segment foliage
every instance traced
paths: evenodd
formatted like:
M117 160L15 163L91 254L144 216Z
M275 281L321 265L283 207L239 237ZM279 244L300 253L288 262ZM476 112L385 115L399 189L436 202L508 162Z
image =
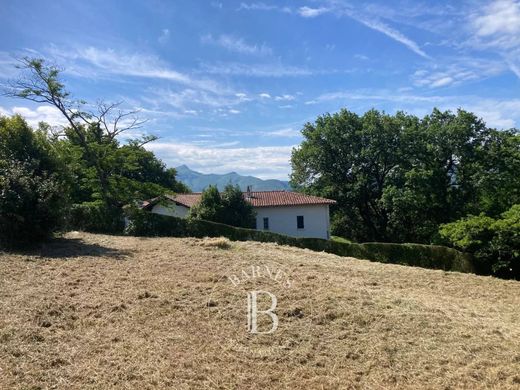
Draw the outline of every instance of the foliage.
M100 201L106 204L108 208L119 207L136 199L145 199L165 192L186 191L187 188L175 180L175 170L166 168L163 163L143 147L146 143L156 140L155 136L146 136L131 140L126 145L120 145L118 139L129 131L138 129L146 122L138 119L136 110L124 112L120 109L121 103L109 104L100 101L97 105L89 105L85 102L72 99L61 78L61 69L46 63L43 59L31 58L20 59L24 76L17 80L11 82L11 88L7 90L7 95L55 106L68 123L63 132L55 133L55 144L60 156L70 169L71 177L69 184L72 189L72 201L79 204L85 202Z
M100 201L93 202L86 202L79 204L75 204L71 207L67 222L67 228L71 230L77 230L95 233L118 234L122 233L124 229L124 216L121 208L107 206L106 204Z
M494 217L520 201L520 136L517 131L499 131L487 128L475 115L462 110L455 113L436 110L422 119L399 112L392 116L372 109L361 116L346 110L318 117L314 123L307 123L302 130L304 141L292 154L292 167L291 184L302 191L335 199L339 202L332 209L332 233L359 241L375 240L379 241L432 243L437 239L439 225L457 220L466 215L484 212Z
M520 279L520 204L516 204L497 219L490 218L484 215L472 216L441 226L439 235L455 247L473 254L478 273L508 278Z
M34 132L20 116L15 116L11 118L0 117L0 245L10 247L17 247L34 244L49 237L51 233L60 227L68 201L61 166L54 153L44 133Z
M129 208L126 213L130 222L125 230L126 234L136 236L163 236L186 237L225 237L231 240L240 241L250 241L271 242L335 254L347 257L355 257L380 262L409 265L435 269L464 272L472 272L473 268L469 256L451 248L439 246L414 244L370 243L362 244L341 242L316 238L297 238L271 232L235 227L219 223L198 219L185 219L155 214L136 208Z
M202 194L200 203L190 209L190 218L197 219L201 219L210 221L223 223L228 225L240 227L253 228L255 224L255 215L254 210L250 203L246 201L239 187L228 184L222 193L219 192L216 186L209 186Z

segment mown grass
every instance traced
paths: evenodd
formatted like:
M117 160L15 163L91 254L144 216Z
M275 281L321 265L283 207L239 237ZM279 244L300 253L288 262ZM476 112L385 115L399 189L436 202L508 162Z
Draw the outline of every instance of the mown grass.
M286 388L297 389L380 388L411 389L490 388L511 389L520 387L520 283L473 275L377 263L269 243L235 242L219 239L120 237L69 232L63 239L49 244L38 253L0 254L0 389L58 388L105 389L209 389L271 389ZM269 290L277 294L280 329L272 335L252 335L246 331L246 291L252 288ZM293 281L289 289L274 283L265 286L264 279L243 282L238 290L227 277L264 264L279 266Z
M318 252L325 252L348 257L348 256L386 263L403 264L428 268L462 272L474 272L471 256L451 248L439 246L416 244L374 243L354 243L316 238L297 238L271 232L240 228L213 222L201 220L189 220L150 213L142 210L134 210L130 217L131 223L126 230L127 234L135 236L153 236L190 237L225 237L234 241L248 241L269 242L314 250Z

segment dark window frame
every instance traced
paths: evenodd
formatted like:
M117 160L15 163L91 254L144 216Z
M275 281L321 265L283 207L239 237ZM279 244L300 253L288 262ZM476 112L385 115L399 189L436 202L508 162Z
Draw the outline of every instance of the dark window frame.
M297 229L303 229L305 228L304 217L303 215L299 215L298 217L297 215Z
M263 217L263 229L265 230L269 230L269 218L267 217Z

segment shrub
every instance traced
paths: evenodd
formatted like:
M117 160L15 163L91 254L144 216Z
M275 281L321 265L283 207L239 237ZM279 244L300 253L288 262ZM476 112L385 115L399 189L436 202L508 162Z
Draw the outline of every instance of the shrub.
M97 233L104 233L113 234L122 233L124 229L124 216L122 210L118 208L108 206L101 201L96 201L72 205L69 215L67 223L69 229Z
M216 186L209 186L202 194L200 202L190 210L190 218L205 220L222 223L236 227L253 228L255 224L255 213L251 204L245 200L243 195L239 187L228 184L220 194Z
M54 174L42 173L38 174L29 164L13 160L12 161L0 163L0 245L6 247L19 247L34 244L46 239L61 225L64 208L63 189L59 180Z
M476 270L479 274L520 279L520 205L515 205L508 211L504 213L497 220L483 215L466 217L458 221L441 226L440 235L456 248L473 253Z
M68 201L67 193L64 183L62 167L52 149L44 132L39 131L34 132L20 116L14 116L10 118L0 116L0 245L7 247L17 247L30 244L35 244L47 238L57 229L61 226Z
M417 266L435 269L441 269L449 271L472 272L471 260L469 256L454 249L440 246L412 244L367 243L363 244L339 242L315 238L297 238L275 233L235 227L219 223L195 219L183 219L151 213L135 208L128 208L127 213L130 222L125 230L126 234L138 236L159 236L192 237L202 238L207 237L224 237L234 241L249 241L270 242L334 254L341 256L360 258L380 262Z

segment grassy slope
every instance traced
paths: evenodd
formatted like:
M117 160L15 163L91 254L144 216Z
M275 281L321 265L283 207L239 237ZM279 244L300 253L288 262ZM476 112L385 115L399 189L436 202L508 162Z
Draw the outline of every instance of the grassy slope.
M41 255L0 255L0 388L185 388L416 388L420 387L439 388L520 387L520 283L470 275L375 263L270 244L233 242L229 249L218 249L206 241L193 239L116 237L71 233L42 250ZM293 278L293 288L277 291L281 329L273 335L247 337L247 333L233 325L244 321L245 312L229 310L225 303L246 297L220 277L255 264L271 264L279 262ZM210 293L215 307L206 308Z

